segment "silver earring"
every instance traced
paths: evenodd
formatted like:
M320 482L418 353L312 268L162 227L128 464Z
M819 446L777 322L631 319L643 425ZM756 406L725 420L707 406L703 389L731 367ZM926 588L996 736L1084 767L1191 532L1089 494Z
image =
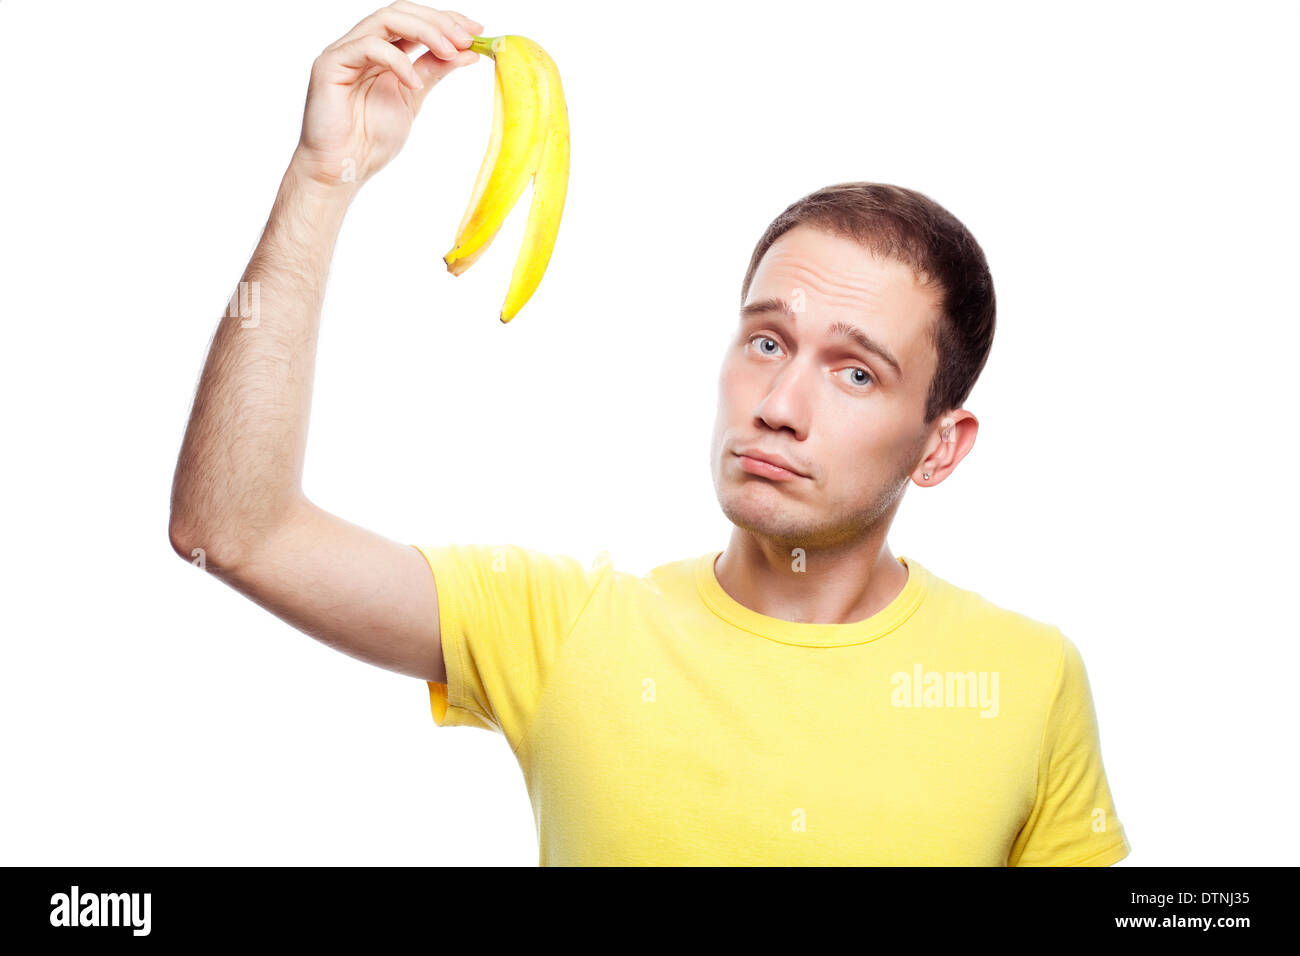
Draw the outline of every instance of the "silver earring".
M929 473L925 473L924 476L925 479L929 479L930 478L930 474Z

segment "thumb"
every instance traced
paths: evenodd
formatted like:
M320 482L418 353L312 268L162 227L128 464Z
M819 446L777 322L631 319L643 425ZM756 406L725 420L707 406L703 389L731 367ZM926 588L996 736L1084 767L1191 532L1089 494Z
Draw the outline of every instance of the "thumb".
M414 64L415 73L423 83L425 93L449 73L459 67L471 65L479 59L479 54L473 51L466 50L445 61L430 51L417 58Z

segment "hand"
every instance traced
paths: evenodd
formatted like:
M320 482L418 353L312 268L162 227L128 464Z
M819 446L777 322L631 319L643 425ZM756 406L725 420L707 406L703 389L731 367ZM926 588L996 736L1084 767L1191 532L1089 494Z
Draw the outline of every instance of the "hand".
M430 89L455 68L475 63L480 56L468 48L474 35L482 35L484 26L454 11L440 11L405 0L398 0L361 20L351 31L326 48L313 63L300 140L292 161L309 177L318 182L355 190L392 159L407 139L414 118ZM429 49L412 64L407 54L421 45Z

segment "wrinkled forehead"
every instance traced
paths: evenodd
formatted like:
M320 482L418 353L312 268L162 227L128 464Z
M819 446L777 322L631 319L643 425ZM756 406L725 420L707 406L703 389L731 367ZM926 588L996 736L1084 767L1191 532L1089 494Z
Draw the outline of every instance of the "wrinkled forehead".
M908 264L896 258L886 256L851 239L802 224L779 237L764 254L755 271L746 299L755 294L754 286L764 283L804 288L807 295L818 295L834 305L845 299L851 305L855 300L867 305L889 301L895 305L906 305L915 300L931 306L936 291L928 276L918 273Z
M941 308L937 288L900 260L882 257L852 241L816 232L793 230L773 244L758 265L738 316L741 329L767 321L782 322L801 340L849 338L868 348L875 347L893 357L905 380L919 372L927 383L937 360L931 336Z

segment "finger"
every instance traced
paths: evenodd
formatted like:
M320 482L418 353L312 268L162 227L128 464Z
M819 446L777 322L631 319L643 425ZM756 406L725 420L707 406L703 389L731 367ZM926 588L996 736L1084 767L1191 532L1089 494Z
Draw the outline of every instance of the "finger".
M473 51L462 51L450 60L444 60L436 56L433 52L429 51L420 56L415 62L414 67L416 73L425 84L425 92L450 72L459 67L471 65L479 59L479 54Z
M455 56L455 49L438 28L422 18L392 7L386 7L377 10L354 27L330 48L335 49L364 36L376 36L383 40L404 39L417 41L430 49L435 49L440 42L447 56Z
M353 28L337 40L328 45L326 49L332 49L360 35L364 31L363 29L375 14L369 14L356 23Z
M482 25L453 12L437 10L404 0L397 0L392 4L393 8L409 13L422 19L442 32L454 45L457 50L464 50L468 48L474 35L483 31ZM429 47L436 53L444 52L433 47Z
M390 7L384 7L371 13L356 23L354 27L332 44L330 48L336 48L346 43L368 34L377 34L381 32L379 28L380 22L385 14L393 12L394 8Z
M427 44L423 44L418 41L401 38L390 38L394 45L403 52L409 54L418 47L427 46Z
M407 0L394 0L391 6L428 19L432 21L439 17L449 16L466 22L462 25L468 26L472 25L481 29L482 25L455 11L447 10L441 10L433 8Z
M419 89L422 83L407 55L391 43L375 35L366 35L349 42L329 52L329 57L339 66L359 71L375 66L388 69L395 73L402 82L412 90Z
M455 11L446 11L447 14L458 20L461 24L465 28L475 35L481 35L485 29L482 24L463 15Z
M448 57L455 56L456 47L444 34L438 26L408 12L390 6L379 10L364 19L351 31L332 46L336 48L365 36L376 36L383 40L404 39L415 41Z
M455 11L448 10L442 12L454 20L471 35L482 35L485 30L484 26L480 23L467 17L460 13Z

